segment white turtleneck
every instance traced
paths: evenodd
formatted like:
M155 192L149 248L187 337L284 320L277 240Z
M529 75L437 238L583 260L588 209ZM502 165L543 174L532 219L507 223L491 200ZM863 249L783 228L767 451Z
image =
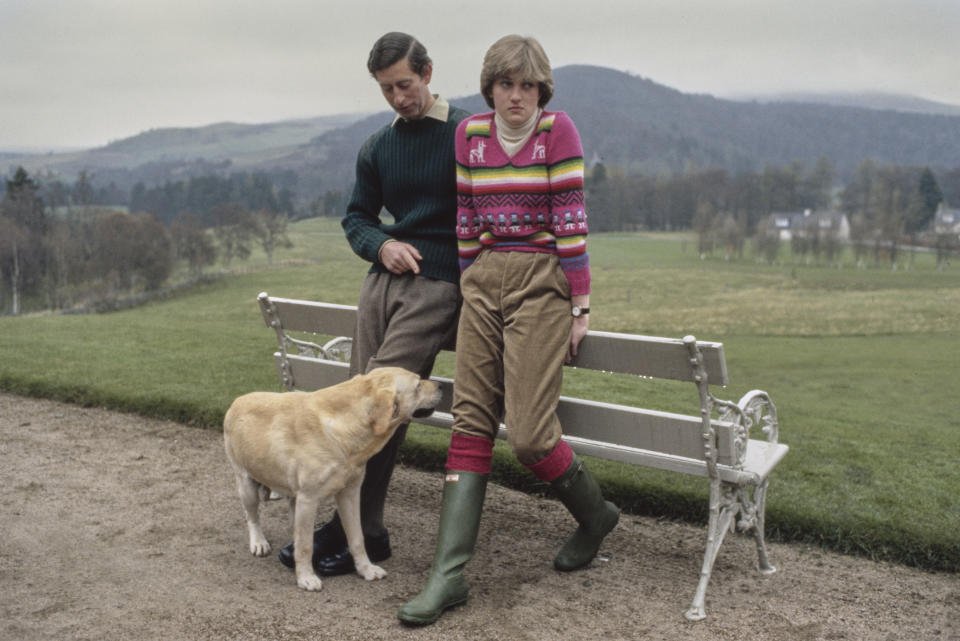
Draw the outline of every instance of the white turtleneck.
M495 122L497 134L497 138L499 143L508 157L513 157L523 146L531 136L542 113L542 109L538 108L529 120L520 125L515 127L506 122L498 113L495 113Z

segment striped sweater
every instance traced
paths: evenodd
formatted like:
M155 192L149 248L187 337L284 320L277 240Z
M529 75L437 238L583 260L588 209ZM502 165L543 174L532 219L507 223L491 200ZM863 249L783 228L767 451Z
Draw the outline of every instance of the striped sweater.
M571 288L571 295L587 294L590 290L589 257L586 250L587 224L583 192L584 161L579 135L571 119L563 112L544 111L532 136L512 158L508 158L498 142L493 112L466 118L458 127L456 135L457 203L457 236L461 273L467 268L483 250L556 253Z

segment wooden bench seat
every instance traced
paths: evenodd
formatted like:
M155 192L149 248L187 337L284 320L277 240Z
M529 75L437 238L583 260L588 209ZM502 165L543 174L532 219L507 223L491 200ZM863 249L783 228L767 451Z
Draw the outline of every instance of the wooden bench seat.
M710 393L709 384L726 385L728 381L722 343L697 341L691 336L679 339L590 331L582 342L572 367L694 383L699 394L694 414L688 415L562 396L558 410L566 441L579 454L706 478L710 481L709 517L706 547L699 582L685 617L694 621L705 617L705 595L715 558L726 533L735 527L754 536L760 573L769 574L776 570L768 561L764 537L765 498L770 476L789 448L779 443L776 410L767 393L757 390L746 393L737 403L717 399ZM264 320L277 334L279 349L274 356L280 379L287 389L311 390L339 383L347 378L356 307L274 297L262 292L258 298ZM452 379L435 376L444 393L436 413L417 422L447 428L451 427ZM324 345L292 336L291 332L335 336ZM504 438L509 426L501 426L499 437Z

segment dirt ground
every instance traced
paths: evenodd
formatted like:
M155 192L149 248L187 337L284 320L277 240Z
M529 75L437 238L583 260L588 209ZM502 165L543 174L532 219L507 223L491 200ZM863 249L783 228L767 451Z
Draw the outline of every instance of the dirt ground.
M640 640L879 640L955 641L960 639L960 578L841 556L804 546L771 545L770 555L779 572L766 578L754 571L755 553L751 540L738 535L728 537L718 558L707 598L708 619L693 623L682 618L696 585L705 531L687 525L625 515L591 567L567 575L552 570L552 557L573 524L560 503L493 486L488 493L477 554L466 570L473 589L468 604L447 612L435 626L407 629L396 620L397 608L420 589L432 557L441 487L441 476L400 467L392 484L387 515L394 549L385 580L367 583L355 575L327 578L320 593L303 592L274 555L256 559L247 551L245 526L219 433L115 412L0 394L0 587L0 639L21 640L179 640L309 639L324 640ZM288 541L286 505L280 501L268 504L263 519L268 537L276 548Z

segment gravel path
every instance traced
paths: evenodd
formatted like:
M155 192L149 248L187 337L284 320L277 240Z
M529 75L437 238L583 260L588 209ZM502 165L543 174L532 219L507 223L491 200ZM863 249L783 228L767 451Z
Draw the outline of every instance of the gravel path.
M470 602L447 613L437 625L416 629L403 627L394 616L398 607L420 589L431 560L441 488L440 475L399 467L392 483L387 516L394 548L385 580L368 583L353 575L326 579L320 594L298 590L292 573L271 557L259 559L249 555L241 510L219 433L115 412L0 394L0 535L0 640L239 639L528 641L591 640L875 640L960 641L960 581L956 575L934 574L837 555L805 546L771 544L770 555L779 572L766 578L755 572L753 543L743 536L728 536L716 565L707 600L708 619L693 624L682 617L696 584L705 531L687 525L625 515L591 567L568 575L553 571L550 560L573 523L559 503L491 485L476 556L466 571L472 586ZM273 501L264 512L265 531L275 547L288 542L286 505Z

